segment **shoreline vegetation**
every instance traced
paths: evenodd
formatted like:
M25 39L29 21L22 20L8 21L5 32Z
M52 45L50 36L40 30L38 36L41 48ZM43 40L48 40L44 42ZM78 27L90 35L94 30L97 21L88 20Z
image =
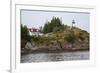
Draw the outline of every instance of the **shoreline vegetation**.
M41 35L31 35L30 37L29 32L27 26L21 24L21 54L34 53L40 53L42 52L47 53L51 52L49 53L56 52L56 53L63 52L78 51L82 51L89 50L89 33L86 31L74 26L70 26L63 24L61 20L57 17L53 17L51 21L46 22L42 28L41 26L40 32L44 34L40 36ZM73 22L72 24L74 24Z

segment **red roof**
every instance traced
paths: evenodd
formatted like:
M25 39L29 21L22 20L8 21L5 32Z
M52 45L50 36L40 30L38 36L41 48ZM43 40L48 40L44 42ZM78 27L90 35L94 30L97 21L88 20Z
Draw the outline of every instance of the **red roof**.
M36 32L41 30L34 28L33 28L29 28L30 33L31 32Z

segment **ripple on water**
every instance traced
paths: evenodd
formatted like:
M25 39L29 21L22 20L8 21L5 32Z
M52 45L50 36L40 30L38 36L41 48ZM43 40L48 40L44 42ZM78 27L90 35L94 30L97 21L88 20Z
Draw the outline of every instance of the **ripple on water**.
M21 57L21 63L25 63L38 62L44 62L57 61L64 61L77 60L88 60L89 58L89 51L79 51L75 52L69 52L55 53L34 53L23 55Z

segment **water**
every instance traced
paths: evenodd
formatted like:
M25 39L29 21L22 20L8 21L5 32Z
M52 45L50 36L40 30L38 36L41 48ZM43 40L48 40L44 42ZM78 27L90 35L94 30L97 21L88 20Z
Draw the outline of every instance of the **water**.
M34 53L23 55L21 57L21 63L26 63L39 62L45 62L58 61L64 61L77 60L88 60L89 58L89 51L79 51L75 52L68 52L54 53Z

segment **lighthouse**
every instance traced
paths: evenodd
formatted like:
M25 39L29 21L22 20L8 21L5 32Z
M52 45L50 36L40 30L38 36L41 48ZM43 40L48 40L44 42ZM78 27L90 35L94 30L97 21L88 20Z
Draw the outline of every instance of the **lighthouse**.
M73 29L73 25L75 24L75 20L73 18L72 22L72 26L71 29Z

